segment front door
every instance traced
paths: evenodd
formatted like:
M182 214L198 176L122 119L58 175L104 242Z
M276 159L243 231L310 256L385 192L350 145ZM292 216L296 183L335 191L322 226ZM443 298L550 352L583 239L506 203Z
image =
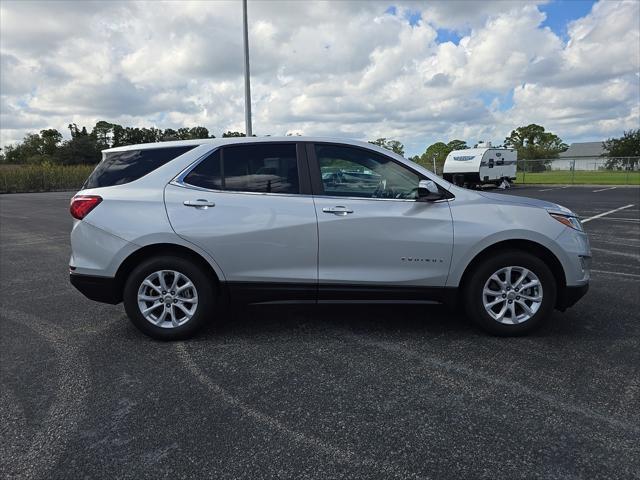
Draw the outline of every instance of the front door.
M440 287L445 285L449 269L453 244L453 227L449 204L446 200L434 202L416 201L418 184L421 176L395 160L368 149L337 144L317 143L307 148L310 159L311 175L315 175L314 198L318 222L319 247L318 274L321 293L323 285L354 287L380 286L413 287Z

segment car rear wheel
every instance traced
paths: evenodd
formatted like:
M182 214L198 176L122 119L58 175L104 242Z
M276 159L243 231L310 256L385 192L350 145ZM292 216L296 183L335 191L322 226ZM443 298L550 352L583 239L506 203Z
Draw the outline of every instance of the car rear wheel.
M143 262L134 269L126 281L123 294L124 305L127 315L134 325L144 333L154 338L164 340L176 340L188 338L197 332L211 316L214 300L214 286L212 280L201 268L185 258L169 256L150 258Z
M464 293L467 315L481 328L495 335L508 336L522 335L530 332L541 326L550 316L553 310L557 295L555 278L547 265L540 259L524 251L513 250L495 255L486 259L477 266L466 285Z

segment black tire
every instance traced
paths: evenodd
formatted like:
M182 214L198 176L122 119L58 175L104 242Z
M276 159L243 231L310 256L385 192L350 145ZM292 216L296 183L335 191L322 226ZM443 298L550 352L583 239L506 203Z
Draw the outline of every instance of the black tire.
M182 257L169 255L150 258L142 262L131 272L124 285L123 300L126 313L132 323L142 332L155 339L167 341L186 339L194 335L212 316L215 299L216 290L214 281L203 269L188 259ZM138 305L138 290L143 281L151 274L161 270L172 270L180 273L189 278L194 285L197 292L198 302L193 317L181 325L171 328L164 328L153 324L143 316Z
M464 285L463 297L466 312L468 317L483 330L497 336L516 336L528 334L541 326L549 319L556 303L557 289L555 278L547 264L535 256L524 251L518 250L509 250L486 258L477 265ZM542 286L542 301L537 311L527 320L517 324L509 324L501 323L490 316L484 307L483 298L483 290L486 282L493 274L502 268L510 266L524 267L534 273L538 278Z

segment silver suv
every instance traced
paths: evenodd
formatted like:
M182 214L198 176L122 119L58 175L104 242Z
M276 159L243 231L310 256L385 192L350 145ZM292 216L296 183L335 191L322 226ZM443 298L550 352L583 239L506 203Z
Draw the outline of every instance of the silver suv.
M363 142L305 137L194 140L119 147L103 151L103 159L71 202L70 210L75 220L71 235L70 283L92 300L116 304L122 301L130 320L144 333L159 339L181 339L192 335L208 321L222 316L218 306L237 303L310 302L439 302L463 307L469 318L488 332L499 335L518 335L532 331L547 319L554 308L564 310L583 296L589 287L590 242L575 214L561 206L540 200L460 189L420 166L381 148Z

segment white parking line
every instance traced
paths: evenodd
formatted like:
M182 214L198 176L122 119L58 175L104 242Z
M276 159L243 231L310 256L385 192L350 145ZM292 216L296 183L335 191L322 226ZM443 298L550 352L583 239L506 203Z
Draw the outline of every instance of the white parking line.
M542 192L544 191L548 191L560 189L565 189L570 187L568 186L564 186L560 187L556 187L544 189L538 190Z
M591 250L593 251L602 252L606 253L610 255L619 256L630 258L632 258L635 260L640 261L640 255L634 254L635 253L621 252L616 250L612 250L603 248L599 248L591 246Z
M614 276L624 276L634 278L640 278L640 275L636 274L609 271L597 270L592 269L591 272L606 274Z
M593 190L593 193L605 191L610 190L616 189L617 187L613 186L615 187L611 187L595 190Z
M630 204L625 206L624 206L593 216L582 220L583 224L595 219L623 210L634 206L634 204Z
M629 223L640 223L640 219L629 218L613 217L607 217L602 219L612 221L619 221Z

